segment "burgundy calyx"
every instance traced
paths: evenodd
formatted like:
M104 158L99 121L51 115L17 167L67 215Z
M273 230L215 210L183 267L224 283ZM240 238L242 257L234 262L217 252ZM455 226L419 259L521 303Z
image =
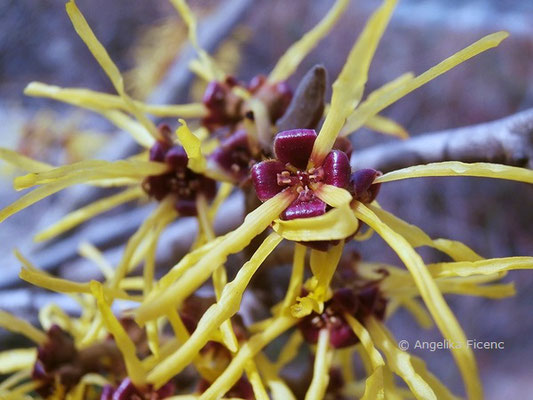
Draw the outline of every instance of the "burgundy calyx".
M243 99L232 92L233 87L238 86L237 82L233 77L229 77L223 82L214 81L209 82L203 96L203 102L208 110L208 115L204 118L202 122L210 131L226 125L232 125L238 123L243 117L242 113Z
M306 169L317 136L315 130L305 129L296 129L278 133L274 141L274 152L276 159L263 161L253 166L251 173L252 181L258 197L261 201L265 201L284 190L293 190L299 195L281 215L281 219L287 220L313 217L321 215L327 211L328 207L314 192L312 185L322 183L344 188L348 184L351 169L347 155L339 150L332 150L321 165Z
M283 116L289 106L293 96L293 93L290 87L285 81L281 82L270 83L264 75L257 75L249 82L248 89L254 98L261 100L265 105L268 111L272 123L274 123Z
M384 298L377 285L372 282L368 286L364 286L359 288L344 288L336 289L331 299L324 303L324 311L320 314L314 312L300 320L298 326L307 342L314 344L318 341L319 334L322 329L328 329L330 336L330 345L335 348L342 348L357 344L359 340L344 317L344 313L351 315L359 321L363 323L368 316L372 315L379 319L383 319L386 306L386 299Z
M251 167L255 162L249 142L247 132L244 130L240 129L221 140L219 147L209 156L209 162L215 163L215 168L221 169L224 173L232 178L234 182L242 184L248 179Z
M370 203L375 200L380 190L381 184L375 184L373 183L376 178L382 175L382 173L373 169L361 169L356 171L351 175L348 189L353 195L355 199L363 203Z
M188 156L182 146L173 144L168 135L168 139L159 140L154 144L150 150L150 161L163 162L169 166L170 171L160 175L154 175L146 177L142 183L142 187L148 195L160 201L169 195L175 196L175 207L179 214L185 216L197 216L196 199L199 194L205 195L207 200L213 199L216 194L216 181L193 171L187 167L188 161Z

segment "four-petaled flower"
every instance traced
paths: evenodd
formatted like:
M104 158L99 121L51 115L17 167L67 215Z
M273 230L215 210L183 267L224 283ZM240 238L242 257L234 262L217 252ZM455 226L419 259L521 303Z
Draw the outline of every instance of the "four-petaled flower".
M326 203L319 198L316 193L323 184L331 185L341 188L346 188L350 181L351 170L347 154L340 150L331 150L321 164L308 168L309 159L317 136L315 130L303 129L296 129L278 133L274 141L274 151L276 159L268 160L258 163L252 167L251 176L258 197L261 201L265 201L284 190L294 190L299 196L282 212L280 219L287 220L320 216L326 212L328 207Z
M169 195L174 195L176 199L174 205L179 214L185 216L193 216L197 215L196 201L199 195L203 195L208 200L213 199L216 193L216 181L201 174L195 172L188 167L189 158L185 150L182 146L175 144L169 139L170 135L170 129L164 125L160 129L164 134L165 139L156 141L150 150L150 161L162 162L169 166L169 172L159 175L148 176L143 182L143 188L149 195L161 200Z
M321 314L314 312L301 319L298 326L303 336L307 342L314 344L318 341L320 330L325 329L329 330L329 337L330 345L335 348L344 348L358 343L359 339L344 317L345 313L354 317L359 321L363 321L369 316L373 316L381 320L384 318L386 307L386 300L375 283L371 282L368 286L356 289L352 288L340 288L335 291L331 299L324 303L324 310Z
M288 107L292 97L292 91L285 81L272 83L267 80L265 76L259 75L252 79L248 85L242 84L232 77L228 77L223 81L212 81L208 84L203 97L203 102L208 111L208 115L203 119L203 125L207 127L211 131L221 127L233 126L241 121L249 110L248 101L234 91L235 87L249 92L250 98L260 100L265 106L268 112L272 124L283 115Z

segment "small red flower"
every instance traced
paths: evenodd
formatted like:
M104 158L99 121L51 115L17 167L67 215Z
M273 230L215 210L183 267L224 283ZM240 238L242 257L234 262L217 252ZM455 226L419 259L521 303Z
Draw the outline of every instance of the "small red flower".
M265 201L284 190L295 190L299 195L281 215L281 219L288 220L318 216L324 214L327 210L327 205L314 192L315 184L328 184L343 188L348 187L351 171L348 156L342 150L332 150L325 158L322 164L307 169L309 158L317 136L315 130L305 129L296 129L279 133L274 139L274 151L277 159L260 162L252 167L251 176L258 197L261 201Z
M165 174L146 177L143 183L143 189L151 196L161 200L169 195L175 195L175 208L181 215L188 216L197 216L196 199L199 194L203 195L209 200L213 199L216 193L216 181L193 171L187 167L188 161L188 157L183 147L179 145L175 145L168 139L156 141L150 150L150 161L162 162L167 164L171 170ZM166 126L162 126L161 129L165 137L169 137L170 129Z

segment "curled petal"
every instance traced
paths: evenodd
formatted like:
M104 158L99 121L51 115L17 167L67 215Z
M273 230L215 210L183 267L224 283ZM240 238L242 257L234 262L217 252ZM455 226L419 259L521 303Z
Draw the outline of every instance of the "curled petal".
M279 161L283 163L289 163L300 169L305 169L307 165L313 146L317 136L315 131L310 129L294 129L292 130L284 131L277 134L274 141L274 152Z
M347 155L348 159L350 159L352 154L353 148L353 146L350 140L344 137L340 136L335 140L333 147L334 150L339 150L343 152Z
M326 212L326 204L321 200L315 196L308 198L304 196L300 196L281 214L280 218L283 220L291 220L299 218L307 218L314 217L322 215Z
M382 174L380 172L373 169L362 169L353 173L350 179L350 184L349 189L354 195L356 199L364 203L371 203L378 195L381 184L373 184L374 180Z
M348 206L331 210L320 216L311 218L301 218L289 221L284 221L280 219L274 221L272 227L279 234L286 239L294 241L302 241L307 242L312 241L333 240L344 239L351 236L357 229L358 225L358 221Z
M344 188L349 184L351 169L348 157L345 153L339 150L333 150L326 157L322 166L324 171L324 183Z
M284 188L277 183L277 175L286 169L283 163L275 160L268 160L257 164L252 167L251 174L252 181L258 197L261 201L265 201L276 195L278 193Z

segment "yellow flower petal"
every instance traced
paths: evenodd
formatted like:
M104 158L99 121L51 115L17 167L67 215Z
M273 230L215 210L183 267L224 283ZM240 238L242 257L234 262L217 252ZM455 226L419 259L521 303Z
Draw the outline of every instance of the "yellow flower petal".
M114 275L110 282L110 286L113 288L117 288L122 278L124 278L131 269L137 264L134 260L135 253L142 245L146 240L147 236L152 229L160 223L164 225L174 219L177 215L173 205L173 199L167 196L150 215L149 217L145 219L139 228L128 241L122 257L117 267Z
M88 205L70 213L57 222L41 231L35 235L34 240L37 242L48 240L63 233L88 220L96 216L117 206L145 196L144 191L139 187L134 187L112 196L107 197L96 201Z
M482 399L482 391L474 356L472 350L466 346L466 338L457 320L446 303L437 285L431 276L420 256L416 253L407 240L393 230L384 223L369 209L362 204L358 202L355 209L356 216L375 230L389 245L397 254L410 272L423 299L444 338L453 343L459 343L463 346L451 349L453 355L462 374L468 396L472 399Z
M344 317L358 338L368 357L372 368L372 372L365 382L365 391L363 397L365 399L384 399L383 367L385 364L381 355L375 348L369 333L361 323L352 316L346 313Z
M203 233L208 241L212 241L215 237L209 218L208 213L207 202L204 196L199 196L197 200L198 219L200 227L199 231ZM232 352L236 352L238 349L238 342L233 330L231 320L226 320L221 327L221 332L225 346ZM227 277L224 265L220 265L213 273L213 284L217 301L219 300L223 289L227 282Z
M373 340L385 355L387 359L387 364L391 369L395 373L401 377L409 387L413 394L420 399L437 399L436 395L428 383L423 380L421 376L417 374L411 362L410 356L407 352L400 350L395 342L388 337L379 321L372 317L366 320L367 328Z
M293 305L300 293L303 281L306 251L306 247L295 242L294 254L293 259L293 264L288 288L286 292L285 297L283 301L281 310L283 312L289 309L289 307Z
M370 18L351 51L341 72L333 85L331 107L314 145L310 159L310 165L319 166L330 151L346 119L350 115L361 99L368 76L369 67L378 44L388 23L397 0L385 0L382 5Z
M253 336L244 344L226 369L211 385L200 397L201 400L215 400L228 391L238 380L242 374L246 362L251 359L267 345L272 341L294 325L298 321L289 316L278 316L272 322L264 331Z
M349 0L337 0L335 4L318 24L307 33L303 35L301 39L291 45L279 59L276 65L271 72L268 78L268 82L278 82L283 81L293 74L301 62L307 55L318 43L329 32L339 19L349 4Z
M274 220L272 227L276 232L287 240L298 241L334 240L345 239L354 233L358 227L358 222L351 211L349 207L345 207L333 209L318 217L306 218L302 218L286 221L279 219Z
M392 91L388 91L380 93L372 98L369 97L365 102L350 115L343 130L344 135L350 133L358 129L366 123L368 119L375 115L385 108L414 90L444 73L465 61L489 49L497 46L508 36L507 32L500 31L486 36L471 45L456 53L417 77L406 82Z
M12 150L4 148L0 148L0 159L8 163L25 171L30 172L41 172L49 170L55 167L52 165L35 160L18 153Z
M300 348L303 343L303 336L299 330L295 330L290 336L288 340L281 349L277 360L275 364L275 370L280 371L284 366L288 364L296 358L298 354ZM266 327L262 330L266 329Z
M53 291L61 293L91 293L89 283L82 283L74 282L64 279L51 276L42 271L28 269L23 267L19 275L21 279L34 285ZM105 287L104 290L108 296L114 298L135 301L140 301L138 296L131 296L121 290L109 288Z
M290 388L288 386L278 375L274 366L263 353L259 352L255 359L257 363L259 370L261 374L264 378L270 390L273 400L296 400L296 399Z
M215 245L207 244L211 249L205 256L201 256L203 252L202 248L197 249L196 257L202 257L194 266L189 263L184 263L183 268L169 272L182 277L171 285L169 279L162 278L163 285L168 285L165 290L154 291L156 296L151 296L135 310L136 320L141 324L162 314L162 311L170 306L179 304L205 282L216 268L224 263L227 256L240 251L249 244L252 239L267 228L270 224L294 199L294 194L287 192L282 192L264 203L248 215L240 227L226 235Z
M365 127L371 130L384 134L400 138L401 139L408 139L409 135L405 128L393 120L379 115L375 115L365 122Z
M408 311L410 312L420 326L425 329L429 329L433 326L433 322L430 316L427 312L425 308L415 299L411 298L401 298L398 300L401 305Z
M282 239L279 235L272 233L265 240L257 250L249 261L241 268L233 281L226 285L218 302L213 305L204 313L199 322L197 328L193 333L188 341L176 352L164 360L151 371L148 376L148 380L158 388L165 383L173 376L183 370L192 360L196 356L198 352L210 339L210 335L215 329L219 328L221 324L239 311L240 304L244 291L253 275L261 265L264 260L275 248L280 243Z
M27 349L14 349L0 352L0 374L10 374L21 370L28 369L32 369L37 357L37 348L29 348Z
M47 338L46 334L40 330L36 328L26 321L22 320L7 312L0 309L0 327L14 333L19 333L25 336L37 344L41 344L45 342Z
M533 170L522 168L490 163L466 163L455 161L447 161L443 162L439 162L405 168L387 173L377 178L374 183L380 183L419 177L450 176L472 176L511 180L529 183L533 183Z
M123 355L127 370L128 376L135 385L142 385L146 382L145 377L146 372L136 354L136 346L131 339L120 322L116 318L104 297L104 292L100 283L93 280L90 284L91 292L97 301L97 305L102 317L107 330L112 334L119 349Z
M149 161L127 160L121 160L112 162L100 160L87 160L51 169L47 171L32 173L19 177L14 180L14 186L16 190L21 190L35 185L39 185L67 179L71 177L77 177L77 182L90 182L91 180L121 177L134 178L140 179L146 176L162 174L168 170L168 166L163 163Z
M66 10L76 31L107 75L120 96L127 105L129 110L148 131L153 137L158 138L159 134L153 122L146 117L136 106L130 97L126 93L124 87L124 82L120 72L109 56L107 52L95 36L87 22L75 4L74 0L70 0L66 5Z
M92 109L115 109L128 112L129 108L122 98L119 96L83 88L64 88L39 82L30 82L23 92L27 95L37 97L45 97L75 105L80 107ZM145 112L160 117L201 118L207 114L207 110L202 103L197 103L169 105L146 104L138 101L133 101L136 107Z
M250 360L246 363L245 368L246 374L251 385L256 400L271 400L265 388L256 366L253 360Z
M528 269L533 269L533 257L508 257L506 258L497 258L470 262L438 263L428 265L428 268L434 277L450 277L457 276L466 277L474 275L488 275L498 273L504 271Z
M177 129L176 133L189 158L187 166L194 171L198 173L202 173L206 167L206 160L201 151L201 143L200 139L195 136L189 129L186 123L183 119L179 119L181 126Z
M320 330L316 348L314 365L313 370L313 377L309 387L306 393L305 400L321 400L324 398L329 381L329 371L333 356L333 351L329 347L329 343L330 337L328 328Z
M293 316L300 318L310 314L311 310L321 314L324 309L324 303L327 299L329 295L329 286L341 258L344 247L344 243L342 242L325 252L315 250L311 250L310 264L313 275L310 281L309 294L302 298L300 297L297 298L297 303L290 308Z
M190 42L198 53L202 69L209 81L216 80L221 81L225 79L225 75L217 66L215 62L208 54L205 50L200 47L197 37L197 23L196 18L190 9L185 0L170 0L173 5L183 19L188 29L188 34Z
M369 208L386 224L395 231L404 237L409 243L413 247L429 246L443 252L448 255L453 259L457 261L477 261L483 258L462 243L455 241L444 239L439 239L433 240L424 232L416 226L408 223L388 212L371 204Z

